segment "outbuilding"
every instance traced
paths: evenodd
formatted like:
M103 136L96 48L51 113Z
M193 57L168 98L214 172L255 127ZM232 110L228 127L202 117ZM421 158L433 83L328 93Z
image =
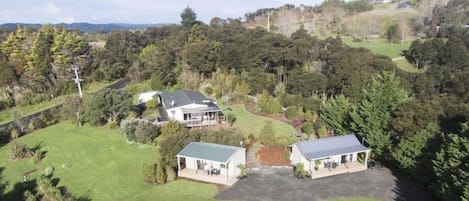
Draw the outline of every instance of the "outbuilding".
M191 142L177 154L178 168L178 176L196 180L227 185L232 185L237 181L237 177L241 174L241 170L237 167L240 165L246 166L245 148L225 145L203 142Z
M361 144L354 134L337 136L313 140L301 141L291 145L291 154L290 158L292 165L297 165L298 163L302 163L305 170L309 172L312 178L317 178L352 172L362 171L367 169L367 161L371 150Z

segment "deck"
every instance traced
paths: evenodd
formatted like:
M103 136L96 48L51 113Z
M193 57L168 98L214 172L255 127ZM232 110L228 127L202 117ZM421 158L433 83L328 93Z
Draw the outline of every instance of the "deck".
M350 162L352 163L340 164L334 168L319 168L319 170L312 170L312 174L311 178L315 179L318 178L326 177L345 173L349 173L366 170L366 169L365 165L358 162Z
M205 172L201 170L198 170L185 168L179 171L179 175L177 176L190 179L202 181L212 183L227 185L231 186L232 185L237 182L237 178L233 176L229 177L228 179L226 175L209 175Z

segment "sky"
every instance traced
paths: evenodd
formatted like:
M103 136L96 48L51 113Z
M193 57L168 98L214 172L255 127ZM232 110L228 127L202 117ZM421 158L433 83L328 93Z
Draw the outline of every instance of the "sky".
M120 0L0 0L0 24L5 23L58 23L62 22L67 23L79 22L102 23L150 23L154 24L159 23L180 23L180 14L184 8L188 6L194 9L197 15L197 19L209 23L210 19L216 16L222 18L234 18L243 17L246 12L254 12L258 9L263 8L274 8L287 4L301 5L316 5L324 0L220 0Z

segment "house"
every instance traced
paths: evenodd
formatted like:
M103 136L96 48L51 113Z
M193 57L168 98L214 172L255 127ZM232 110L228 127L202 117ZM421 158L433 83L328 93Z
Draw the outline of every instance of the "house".
M303 163L304 169L310 173L312 178L317 178L335 175L344 173L360 171L367 169L367 161L371 150L360 143L354 134L348 134L350 135L337 136L313 140L301 141L291 145L291 154L290 159L292 164Z
M158 98L162 108L160 111L160 116L165 120L173 120L178 121L184 124L189 127L200 126L212 125L216 125L222 122L224 117L222 112L214 100L208 98L198 91L179 90L172 92L163 92L158 94Z
M144 104L148 101L154 99L158 93L161 93L158 91L150 91L148 92L140 93L138 99L138 104L140 105Z
M411 7L411 5L409 1L403 1L399 3L397 7L397 9L406 9Z
M227 185L233 185L237 180L237 176L241 175L241 171L238 167L239 164L246 165L245 150L244 148L204 142L192 142L186 146L177 154L178 170L178 176L191 179Z

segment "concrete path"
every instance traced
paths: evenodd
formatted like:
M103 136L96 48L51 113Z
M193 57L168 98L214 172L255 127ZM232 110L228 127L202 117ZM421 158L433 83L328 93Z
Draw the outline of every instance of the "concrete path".
M258 169L262 167L260 163L257 160L256 154L259 149L259 146L255 145L258 143L256 142L248 151L246 157L247 163L247 167L251 169Z
M428 193L414 185L405 179L395 175L389 170L385 168L378 170L368 170L360 172L344 174L335 176L318 179L298 179L294 177L291 168L265 168L258 170L251 170L246 178L239 181L234 185L220 192L215 198L225 200L266 201L280 200L287 201L318 201L342 197L367 197L385 201L392 200L419 200L432 201L433 199Z

